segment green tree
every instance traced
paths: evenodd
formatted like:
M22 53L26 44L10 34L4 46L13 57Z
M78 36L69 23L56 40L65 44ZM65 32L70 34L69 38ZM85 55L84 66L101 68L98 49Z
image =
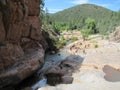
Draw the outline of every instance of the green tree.
M91 34L93 34L97 33L96 27L96 23L95 19L89 18L85 20L85 22L87 29L89 29Z
M44 9L43 11L44 5L44 0L40 0L40 20L41 18L43 22L44 14Z
M45 24L49 25L47 24L49 24L49 19L50 19L49 15L49 11L48 8L45 8Z
M120 9L118 12L118 18L120 18Z

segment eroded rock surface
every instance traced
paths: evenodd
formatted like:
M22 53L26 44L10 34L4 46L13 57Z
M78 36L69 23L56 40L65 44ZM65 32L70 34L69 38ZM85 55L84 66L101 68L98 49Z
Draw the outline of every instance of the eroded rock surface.
M44 61L44 50L46 49L47 45L47 44L42 34L41 25L41 21L39 20L40 6L41 0L0 0L0 87L3 87L7 85L13 85L18 83L22 80L29 76L41 67Z

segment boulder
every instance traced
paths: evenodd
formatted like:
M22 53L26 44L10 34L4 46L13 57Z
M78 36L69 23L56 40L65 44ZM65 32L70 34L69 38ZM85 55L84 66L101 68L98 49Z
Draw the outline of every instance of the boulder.
M16 63L17 61L18 63L18 59L24 55L23 49L18 45L14 45L9 43L4 46L1 46L0 49L0 55L1 65L2 63L4 67L3 70L4 70L8 68L12 65Z
M75 55L71 55L67 57L66 58L66 59L61 62L60 67L65 69L73 71L79 69L81 65L82 61L83 63L83 58L79 56Z
M62 79L62 83L65 84L69 84L73 82L73 77L71 76L63 76Z
M19 83L26 78L36 72L36 70L37 70L41 67L44 62L44 51L41 47L41 49L33 50L31 53L30 55L30 53L23 56L24 57L18 58L20 59L19 62L17 62L13 65L7 69L5 69L5 70L1 72L0 77L0 88L4 87L8 85L12 86L17 84Z

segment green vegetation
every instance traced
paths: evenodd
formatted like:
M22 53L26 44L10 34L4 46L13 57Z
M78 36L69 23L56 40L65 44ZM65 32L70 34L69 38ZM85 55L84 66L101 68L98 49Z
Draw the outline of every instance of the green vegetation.
M91 4L84 4L82 5L78 5L74 7L67 9L64 10L54 14L50 14L49 11L50 10L46 8L45 11L43 11L41 15L42 17L43 25L47 28L47 32L56 32L58 34L65 30L80 30L80 31L83 36L84 40L85 40L90 36L88 35L99 33L106 37L103 37L107 39L109 38L108 34L112 32L115 28L116 26L120 25L120 11L116 12L113 11L100 6L95 5ZM51 34L50 35L50 36L54 44L57 48L60 48L64 46L68 40L63 37L60 39L57 38ZM79 39L78 38L73 36L73 38L71 38L71 41L75 41ZM43 10L44 3L43 3L41 7ZM95 47L97 48L97 44Z
M57 50L61 48L66 45L66 44L69 40L65 38L64 37L64 36L59 37L61 38L56 37L59 36L54 32L53 28L52 30L50 25L43 25L43 27L42 27L44 31L48 33L49 38L50 38L48 42L50 42L52 43L51 47L52 46L51 48L54 48L51 50L56 49ZM49 44L50 44L51 43L49 43Z
M97 32L96 26L96 22L95 19L89 18L85 20L85 24L87 25L85 25L87 30L89 31L89 34L96 34Z
M109 39L109 34L104 34L103 38L107 40Z
M96 43L95 48L98 48L98 45Z
M63 47L64 46L65 46L68 41L68 39L65 39L64 36L61 36L60 40L58 42L57 40L56 46L58 49Z
M73 42L78 40L78 37L74 36L70 39L73 41Z
M119 12L115 12L108 9L104 8L103 7L91 4L82 4L84 5L80 5L67 9L66 9L57 13L53 14L50 15L50 21L52 22L51 25L56 27L59 32L63 30L75 30L73 29L82 30L84 29L85 30L90 29L87 31L89 31L94 34L94 33L98 33L99 32L100 34L104 34L108 32L112 32L116 26L120 25L120 10Z
M90 34L92 32L88 29L84 30L85 29L81 30L81 34L82 34L84 40L86 40Z

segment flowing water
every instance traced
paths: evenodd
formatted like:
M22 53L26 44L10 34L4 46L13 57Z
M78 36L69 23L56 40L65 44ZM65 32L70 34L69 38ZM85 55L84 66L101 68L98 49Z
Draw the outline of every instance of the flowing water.
M65 50L61 50L61 51L55 54L46 54L45 59L45 61L52 61L50 60L55 61L60 61L64 59L71 54L69 53Z
M66 57L70 55L67 51L63 49L64 50L62 50L59 52L55 54L46 54L45 57L45 61L48 62L53 61L58 62L65 59ZM32 86L32 90L36 90L38 88L45 86L47 86L47 82L46 84L47 79L45 78L42 79L38 81L38 82L33 85Z
M32 90L36 90L36 89L47 85L46 81L47 83L47 79L46 78L42 78L42 79L32 86Z

